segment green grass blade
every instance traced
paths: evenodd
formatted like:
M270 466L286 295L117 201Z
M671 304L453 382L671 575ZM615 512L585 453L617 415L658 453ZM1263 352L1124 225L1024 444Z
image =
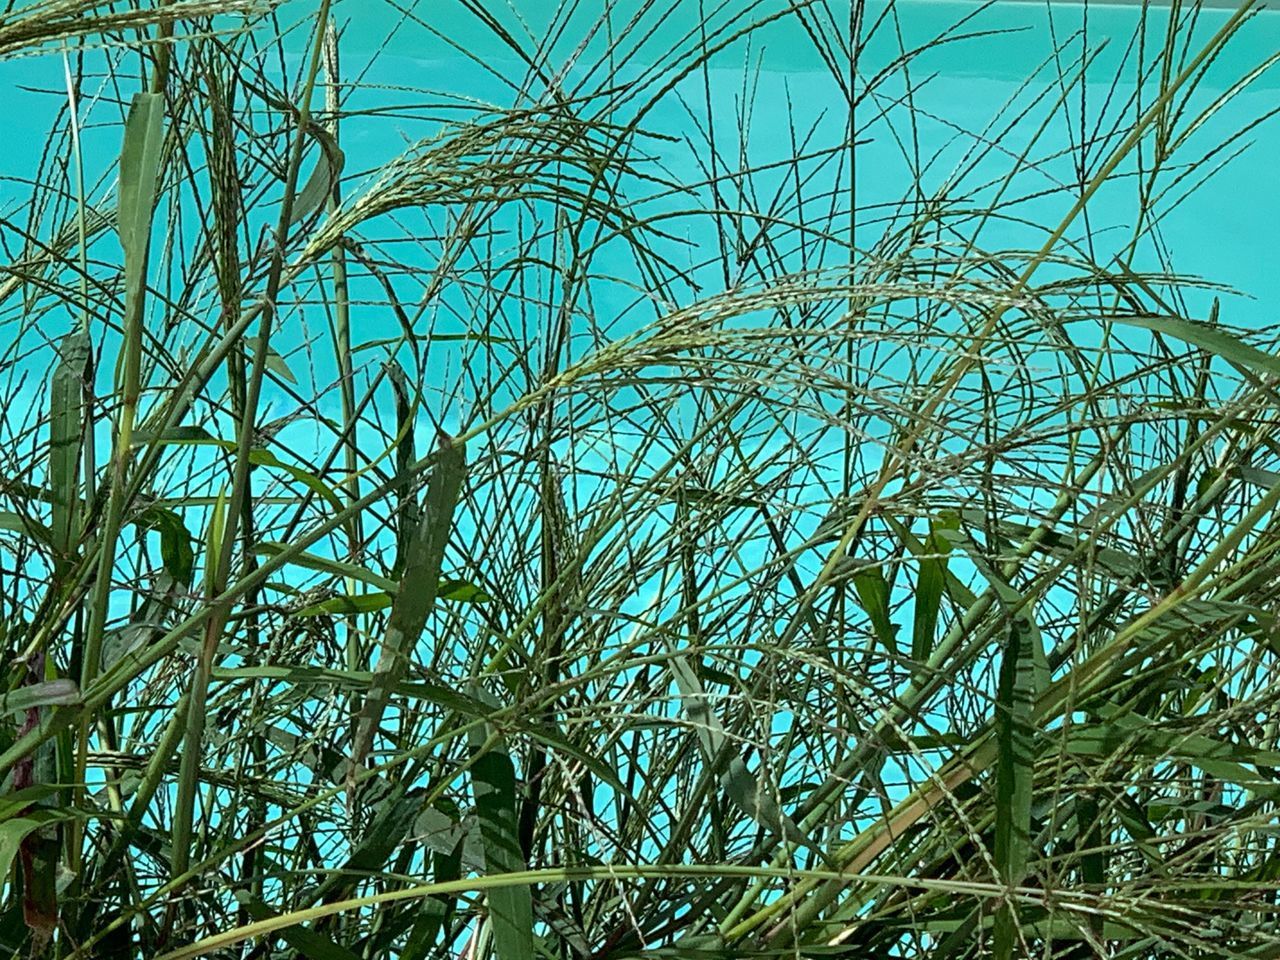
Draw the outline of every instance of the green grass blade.
M302 925L293 925L277 931L276 935L296 951L298 956L305 957L309 960L359 960L359 955L339 945L328 937ZM237 898L248 914L255 922L276 919L281 915L243 891L239 891Z
M683 708L695 732L704 757L734 805L743 813L772 833L809 850L826 863L826 853L796 825L780 807L776 798L769 790L762 789L757 779L730 742L725 727L712 709L700 679L684 657L673 657L669 666L680 694Z
M996 706L997 758L994 857L1003 882L1010 888L1022 885L1029 859L1035 750L1032 717L1036 694L1037 667L1034 646L1041 643L1038 630L1027 615L1014 615L1000 666ZM996 960L1009 960L1018 955L1018 909L1011 896L997 908L993 937L993 949Z
M912 659L921 663L926 662L932 652L947 576L947 554L949 547L944 539L931 530L924 544L923 553L918 562L918 572L914 599L912 637Z
M23 686L6 694L0 695L0 713L18 712L41 707L56 706L73 706L80 702L79 690L74 681L67 679L56 679L43 681Z
M129 274L130 268L144 264L151 226L163 140L163 95L141 91L134 95L126 121L124 142L120 163L120 180L118 194L117 227L126 262L127 281L135 287L143 278Z
M466 473L465 447L442 440L436 465L428 483L424 516L409 547L405 567L388 621L385 639L372 682L359 714L352 756L352 772L363 765L393 688L403 679L413 649L421 635L437 595L445 549L452 529L453 517Z
M1280 375L1280 357L1267 353L1244 342L1224 328L1206 323L1173 316L1137 315L1133 316L1121 315L1113 318L1116 323L1147 329L1160 334L1170 336L1201 348L1230 362L1264 374Z
M91 353L89 339L84 332L77 330L67 335L59 346L59 360L52 377L50 404L49 490L52 510L51 543L59 566L65 565L71 554L78 531L80 504L79 488L81 449L84 432L84 391Z
M127 118L120 167L118 194L117 229L124 256L125 290L124 323L124 368L122 380L123 402L120 458L126 456L131 440L133 410L138 398L142 345L141 329L151 232L164 138L164 95L157 93L142 92L134 95Z
M484 852L487 876L521 872L526 869L519 842L514 763L503 747L491 747L474 759L471 772L476 811ZM532 893L528 884L491 889L486 895L497 960L525 960L534 956ZM477 736L478 746L484 745Z
M853 575L852 580L860 604L869 617L875 635L888 654L893 655L897 654L897 628L890 619L890 589L883 572L879 567L871 567L859 571Z

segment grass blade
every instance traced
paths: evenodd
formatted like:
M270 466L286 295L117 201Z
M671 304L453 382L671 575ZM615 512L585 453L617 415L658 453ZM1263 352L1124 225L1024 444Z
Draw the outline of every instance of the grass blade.
M491 745L474 760L471 773L477 817L484 849L486 872L490 877L526 870L519 841L514 763L504 747ZM532 892L528 885L492 888L487 896L497 960L523 960L535 956L533 931ZM481 733L473 739L473 746L481 750L485 745Z
M1160 334L1170 336L1201 348L1230 362L1267 375L1280 375L1280 358L1251 346L1223 328L1211 324L1173 316L1141 315L1121 315L1113 318L1114 322L1150 330Z
M1018 887L1023 881L1030 855L1030 833L1033 795L1034 737L1032 718L1036 694L1037 665L1034 647L1041 642L1038 630L1026 615L1014 615L1000 667L996 706L997 759L994 857L1006 888ZM993 949L996 960L1009 960L1018 955L1018 913L1015 900L1010 895L997 909L993 934Z
M90 362L90 345L88 335L78 330L66 335L59 348L59 360L52 377L50 404L50 431L49 482L52 513L52 545L57 565L62 568L69 560L78 532L80 496L78 486L80 471L81 446L84 433L84 399L85 382Z
M947 557L948 547L946 541L932 530L924 543L924 551L918 562L918 573L914 600L912 636L912 659L921 663L926 662L933 650L935 636L947 575Z
M861 606L870 619L874 633L888 654L893 655L897 654L897 627L890 621L890 589L883 572L878 566L857 571L852 578L854 587Z
M466 473L465 448L442 437L437 462L428 484L424 516L409 546L404 570L388 621L385 640L370 687L359 714L352 755L352 773L363 765L393 688L403 679L411 655L437 597L445 549L452 529L453 517Z

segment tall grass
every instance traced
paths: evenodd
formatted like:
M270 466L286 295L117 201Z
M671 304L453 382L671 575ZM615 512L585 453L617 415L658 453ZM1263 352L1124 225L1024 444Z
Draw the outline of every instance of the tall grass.
M989 47L1000 9L956 7L962 21L916 46L918 5L808 2L455 5L452 9L292 2L106 4L50 0L0 14L0 56L29 64L50 124L45 143L13 144L33 170L1 186L0 621L9 665L0 729L1 952L54 957L564 958L691 957L1269 957L1280 951L1276 584L1280 582L1280 366L1271 332L1233 326L1229 290L1177 272L1162 227L1183 196L1254 131L1215 124L1272 64L1233 59L1258 10L1141 9L1133 38L1064 30L986 129L968 129L922 105L938 50ZM781 99L758 57L783 35L828 92L827 114L755 115L753 104ZM445 49L487 89L464 98L436 90L413 46ZM902 189L887 200L859 164L896 143ZM1100 198L1131 197L1125 233L1094 222Z

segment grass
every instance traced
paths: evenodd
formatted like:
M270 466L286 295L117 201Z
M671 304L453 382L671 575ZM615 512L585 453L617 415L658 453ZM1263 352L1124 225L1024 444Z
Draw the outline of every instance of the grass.
M1222 126L1276 59L1238 63L1257 9L1134 11L1134 42L1059 29L1043 61L982 131L929 111L934 56L954 43L987 50L1000 10L976 6L919 46L911 3L803 3L578 5L509 8L463 0L452 14L295 3L113 5L57 0L0 15L0 55L66 81L64 90L25 83L48 109L49 135L1 192L0 622L8 663L0 738L0 949L16 956L622 960L629 957L1258 958L1280 951L1276 830L1280 452L1274 331L1233 326L1231 290L1178 272L1165 233L1173 211L1272 115ZM828 111L753 112L787 100L759 59L781 37L822 73ZM477 80L465 100L408 77L416 43ZM901 199L884 200L860 164L886 143L896 147ZM1098 220L1126 196L1123 232Z

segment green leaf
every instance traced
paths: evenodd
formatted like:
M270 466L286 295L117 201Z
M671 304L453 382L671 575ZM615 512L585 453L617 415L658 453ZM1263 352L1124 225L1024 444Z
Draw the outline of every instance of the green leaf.
M221 441L214 437L205 427L197 425L177 425L161 433L145 429L136 430L131 441L136 445L155 443L170 445L209 444L216 445L226 445L229 441ZM230 448L235 449L234 443L230 443Z
M254 544L254 550L258 555L273 557L288 553L291 564L364 583L377 588L384 593L393 594L398 591L398 585L396 581L357 565L320 556L302 551L296 551L288 545L264 541Z
M826 864L827 858L824 851L800 830L793 820L780 809L773 793L762 789L742 758L733 748L723 725L712 709L698 676L684 657L672 657L670 668L681 697L682 706L696 734L700 747L709 767L720 766L714 770L730 799L744 814L772 833L813 852Z
M214 595L224 533L226 508L225 490L220 490L215 504L211 511L205 537L205 590L208 595Z
M889 604L889 587L882 570L878 566L865 568L853 574L852 579L860 604L870 619L875 634L888 653L892 655L897 653L897 644L896 639L897 627L890 621Z
M473 584L463 580L446 578L441 580L438 588L440 600L458 603L470 603L479 604L491 602L493 598L480 588Z
M396 848L405 840L422 810L424 790L420 788L405 789L401 783L392 793L380 802L354 849L341 869L325 880L316 893L314 900L328 903L349 897L362 875L375 873L386 866Z
M997 762L994 858L1006 887L1017 887L1023 882L1030 855L1034 760L1034 729L1032 721L1036 693L1037 667L1034 646L1042 644L1038 630L1028 616L1017 613L1011 620L999 674L995 723L998 752ZM1010 897L997 907L993 937L993 952L996 960L1010 960L1017 955L1018 917L1016 902Z
M385 866L392 853L408 834L423 807L423 798L425 791L419 788L409 790L402 795L392 795L382 802L344 869L367 872L374 871Z
M281 461L274 453L264 448L256 447L250 449L248 456L251 464L277 469L287 474L320 496L338 511L343 510L343 504L335 491L308 470ZM158 442L167 445L192 446L216 446L233 453L239 448L235 441L213 437L204 428L196 426L185 426L168 431L161 435L151 431L140 430L134 433L133 444L138 445Z
M326 615L348 615L373 612L390 607L393 602L392 592L376 592L372 593L336 596L304 607L294 612L293 616L310 617Z
M135 521L140 528L158 532L161 540L161 556L164 569L176 582L189 586L192 581L194 566L193 536L178 513L166 508L151 506Z
M58 837L57 822L66 817L55 814L39 824L35 830L27 832L19 841L18 848L23 880L23 916L32 938L31 957L41 956L58 926L59 914L57 882L61 843Z
M80 693L77 684L69 679L56 679L27 685L0 696L0 713L13 713L39 707L58 706L73 706L80 703Z
M339 945L329 938L302 925L298 924L280 929L276 934L302 956L312 960L359 960L358 955ZM259 921L276 918L281 915L253 897L246 891L241 890L236 892L236 898L254 920Z
M164 96L158 93L141 92L134 94L126 121L124 141L120 163L120 179L118 191L117 229L126 260L126 275L131 263L135 265L145 263L146 249L150 235L163 138L163 118Z
M0 530L7 531L28 537L44 544L49 544L53 541L50 530L33 518L29 518L12 511L0 511Z
M136 405L141 363L143 315L150 239L164 137L163 126L164 94L143 92L134 95L126 121L124 143L121 155L118 194L117 228L124 256L123 363L123 375L117 381L121 387L120 398L125 404Z
M1109 318L1114 322L1146 329L1175 338L1208 351L1230 362L1265 374L1280 375L1280 358L1249 345L1224 328L1207 323L1171 316L1115 316Z
M32 806L47 801L58 794L60 789L56 784L42 783L23 788L0 796L0 822L6 821L27 813ZM4 876L4 871L0 871L0 879Z
M480 333L465 332L461 333L432 333L424 335L419 339L424 341L435 342L474 342L490 344L502 344L514 342L513 338ZM352 353L388 346L397 346L406 343L404 335L399 337L383 338L363 342L352 347Z
M504 747L491 748L474 759L471 770L477 817L484 850L486 875L493 876L524 871L526 866L519 842L514 763ZM526 960L535 956L534 945L531 889L527 885L494 888L486 895L498 960ZM473 732L473 749L480 747L486 741L485 730Z
M1065 749L1073 755L1105 757L1120 753L1152 758L1156 760L1176 759L1198 768L1222 781L1241 785L1256 795L1274 798L1280 795L1280 789L1269 782L1270 776L1249 767L1280 768L1280 751L1262 749L1246 744L1232 743L1199 733L1161 728L1151 718L1138 714L1118 713L1089 724L1074 724L1064 742Z
M922 559L939 552L949 553L952 546L948 533L958 525L957 519L941 516L932 522L929 537L922 543L906 526L893 517L886 514L883 518L903 544L915 556ZM948 564L943 562L940 567L944 578L944 594L960 609L970 609L978 598L951 570ZM932 549L929 541L933 541L936 551Z
M301 468L282 462L270 451L260 448L253 448L249 454L249 461L255 465L275 468L284 472L323 498L337 511L341 511L343 507L342 501L330 487L313 474Z
M287 382L296 385L298 381L281 354L269 346L265 360L266 368ZM243 338L246 348L251 352L256 352L259 338L251 336Z
M7 877L22 842L28 835L45 824L45 820L32 817L23 817L8 820L0 824L0 878Z
M304 185L297 195L290 213L290 225L302 220L321 207L331 195L345 164L345 156L332 135L322 127L315 125L308 131L315 137L321 148L316 164Z
M466 472L465 449L442 438L436 465L428 483L424 517L409 545L404 571L388 620L385 639L372 682L359 714L352 755L352 772L363 765L392 690L403 679L412 652L420 637L437 596L444 554L452 528L453 516Z
M290 665L263 665L240 667L215 667L212 672L213 678L223 680L243 680L256 679L280 681L296 685L325 684L354 689L368 688L375 679L375 674L368 671L351 671L314 666ZM434 703L444 708L475 717L488 715L489 711L482 704L449 686L421 681L402 681L394 686L393 691L401 695Z
M932 653L943 593L946 581L949 543L932 528L919 559L913 614L912 659L920 663L926 662Z
M1251 617L1263 623L1270 623L1275 618L1259 607L1211 598L1183 596L1175 603L1165 608L1153 619L1146 622L1131 634L1131 642L1149 647L1180 641L1193 633L1206 631L1221 632L1229 626Z
M297 610L293 615L305 617L325 615L346 615L379 611L392 606L398 588L362 594L355 594L332 597ZM478 587L465 581L445 578L438 582L438 599L445 602L462 603L482 603L491 602L492 598Z
M396 550L392 573L397 577L402 575L407 561L409 544L420 520L419 506L413 496L412 467L415 460L415 432L416 400L411 398L408 377L398 362L392 361L386 365L395 398L396 416L396 492L397 502L395 518Z
M456 896L440 894L427 897L422 901L407 942L400 956L401 960L425 960L434 946L441 930L447 928L454 911ZM462 877L465 834L459 831L451 849L432 849L433 882L440 884L458 880ZM446 797L437 802L436 808L430 811L438 814L455 824L460 818L456 805Z
M69 557L78 533L81 500L78 490L80 474L81 448L84 431L84 393L91 357L91 350L88 336L77 330L66 336L59 347L59 361L52 375L50 402L50 438L49 471L50 500L52 508L52 528L46 541L51 543L57 559L64 564Z

